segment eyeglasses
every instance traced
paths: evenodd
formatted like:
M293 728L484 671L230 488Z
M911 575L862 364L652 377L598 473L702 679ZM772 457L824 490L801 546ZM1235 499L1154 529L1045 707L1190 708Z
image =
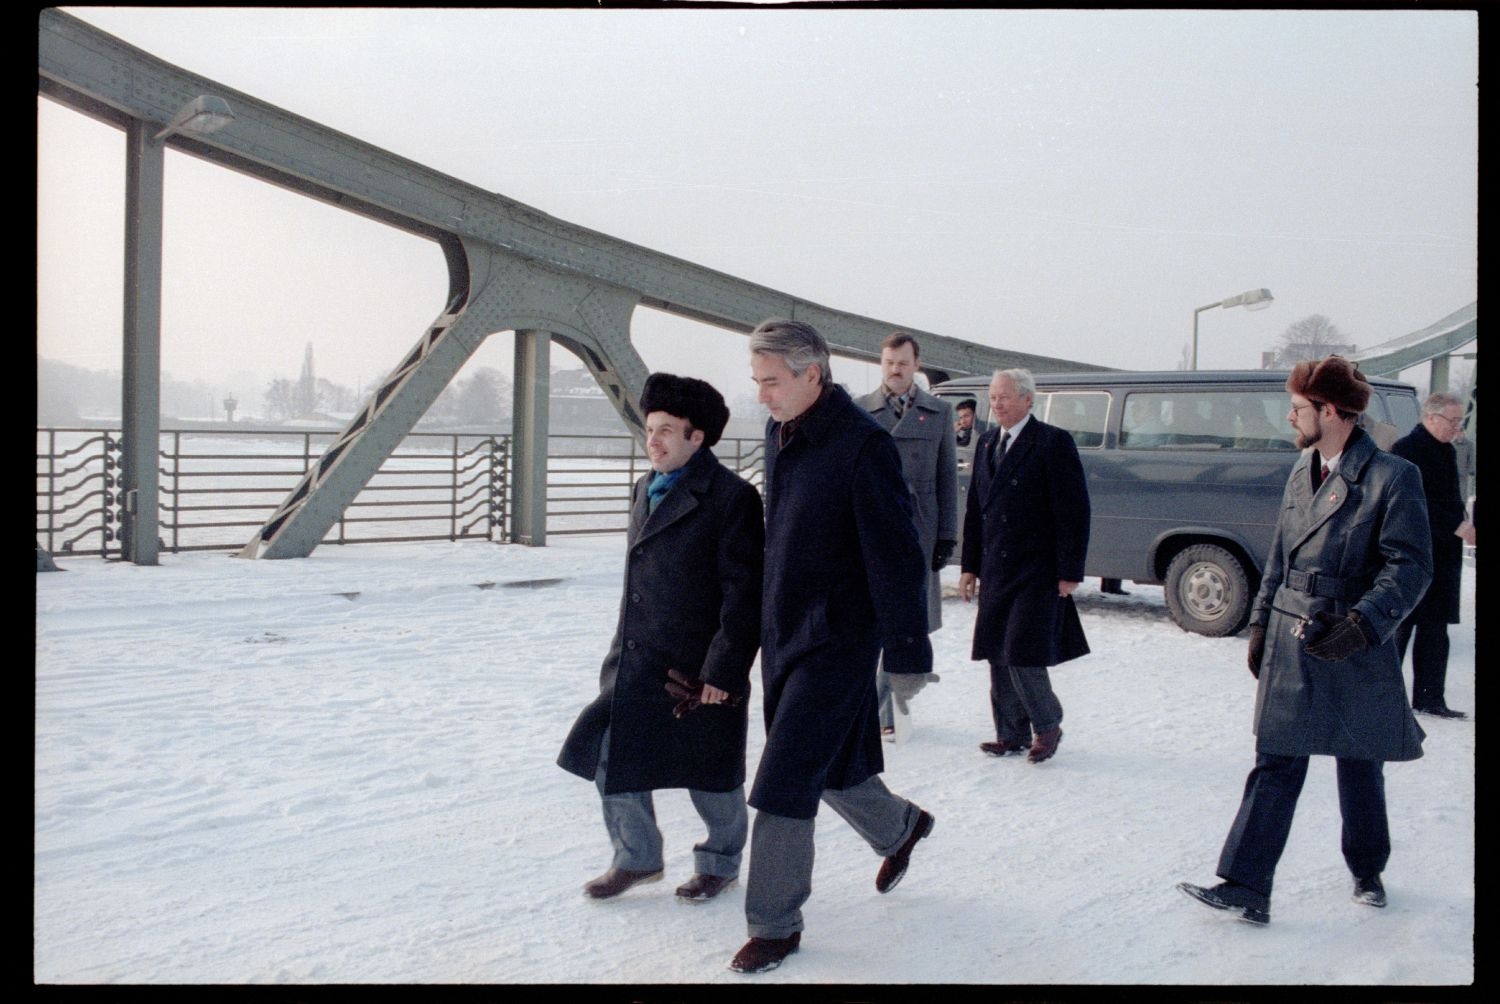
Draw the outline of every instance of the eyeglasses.
M1452 417L1440 414L1434 414L1433 417L1441 420L1453 427L1461 426L1463 419L1462 415Z
M1316 410L1320 409L1321 405L1315 402L1310 402L1310 403L1299 405L1292 405L1290 410L1293 415L1298 414L1303 408L1312 408Z

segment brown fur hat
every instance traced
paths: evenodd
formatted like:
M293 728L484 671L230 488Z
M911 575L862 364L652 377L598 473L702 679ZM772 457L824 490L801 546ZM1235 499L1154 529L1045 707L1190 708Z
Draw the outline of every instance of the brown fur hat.
M1303 361L1294 366L1286 383L1286 390L1314 401L1332 404L1337 410L1358 414L1365 410L1373 389L1355 364L1339 355L1331 355L1324 359Z

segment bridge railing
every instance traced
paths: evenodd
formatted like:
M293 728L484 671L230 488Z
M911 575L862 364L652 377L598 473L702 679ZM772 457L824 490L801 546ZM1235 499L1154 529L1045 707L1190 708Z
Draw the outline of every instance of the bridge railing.
M413 433L391 454L324 539L324 543L480 539L504 543L510 536L511 439L503 433ZM163 430L159 454L162 549L168 552L238 549L269 517L338 433L331 430L213 430ZM121 446L118 428L38 428L36 542L51 553L120 557L121 494L118 488ZM628 523L630 485L650 464L634 437L560 434L549 437L547 510L549 535L622 532ZM759 486L763 470L763 443L758 439L725 439L714 450L721 460Z

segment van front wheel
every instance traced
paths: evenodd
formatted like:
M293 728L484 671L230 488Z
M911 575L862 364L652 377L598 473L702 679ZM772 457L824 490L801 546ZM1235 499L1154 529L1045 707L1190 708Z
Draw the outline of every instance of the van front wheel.
M1248 575L1239 560L1227 550L1215 545L1201 544L1188 547L1176 554L1168 567L1164 592L1168 607L1175 622L1185 630L1213 637L1232 635L1240 630L1247 621L1251 599Z

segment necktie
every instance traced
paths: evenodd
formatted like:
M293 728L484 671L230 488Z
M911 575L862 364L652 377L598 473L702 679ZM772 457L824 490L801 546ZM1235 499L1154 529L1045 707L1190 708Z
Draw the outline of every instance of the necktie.
M1012 434L1008 431L1004 431L995 451L994 460L994 466L998 468L1008 447L1008 444Z
M1322 463L1319 467L1313 467L1313 490L1316 492L1329 475L1329 469L1326 463Z

